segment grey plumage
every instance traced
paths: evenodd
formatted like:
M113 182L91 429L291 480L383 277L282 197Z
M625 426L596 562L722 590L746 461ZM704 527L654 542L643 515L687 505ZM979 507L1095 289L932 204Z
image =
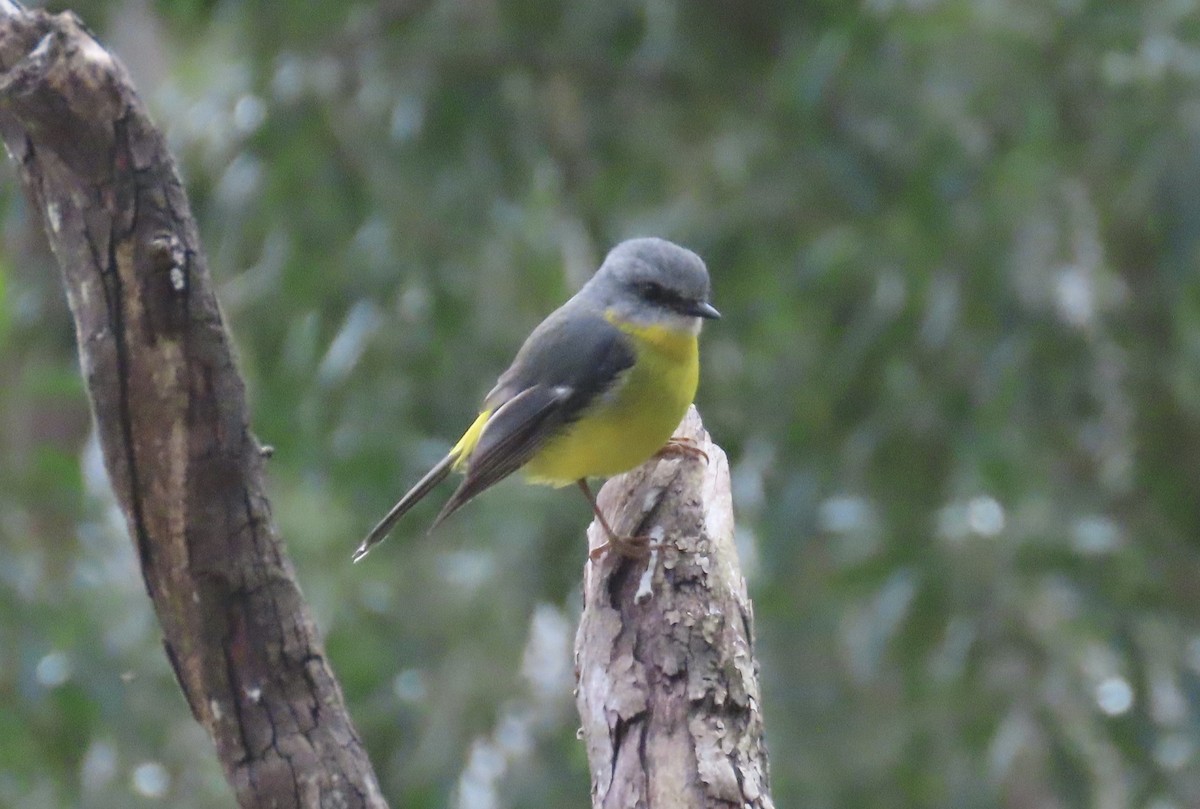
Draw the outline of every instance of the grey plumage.
M483 409L492 413L465 464L465 477L433 522L431 530L476 495L523 466L544 446L606 395L636 360L633 340L609 321L607 313L622 321L642 325L666 324L680 330L698 328L699 319L720 316L709 303L709 276L702 260L694 253L660 238L626 240L612 249L594 276L570 299L535 328L485 399ZM353 557L356 562L389 533L396 521L450 473L459 460L452 450L407 492L360 544Z

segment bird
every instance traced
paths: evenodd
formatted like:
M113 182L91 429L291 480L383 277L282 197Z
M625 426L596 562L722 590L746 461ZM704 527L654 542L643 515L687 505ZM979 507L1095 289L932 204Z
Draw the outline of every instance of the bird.
M695 395L699 377L698 338L703 321L721 318L710 300L710 277L704 261L694 252L662 238L646 237L624 240L611 249L598 269L579 291L535 327L485 398L476 418L449 452L397 501L354 551L356 563L389 534L398 520L453 471L465 476L429 527L430 532L471 499L519 469L529 482L559 487L576 484L587 497L609 540L604 544L630 556L635 538L619 537L610 528L591 493L587 478L614 476L634 468L664 450L703 455L703 451L671 438Z

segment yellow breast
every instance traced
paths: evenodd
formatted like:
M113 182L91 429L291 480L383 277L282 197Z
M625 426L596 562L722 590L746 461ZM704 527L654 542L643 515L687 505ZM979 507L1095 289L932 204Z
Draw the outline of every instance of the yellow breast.
M525 470L530 481L561 486L582 478L615 475L638 466L663 447L678 425L694 397L698 382L699 368L697 336L690 331L680 332L660 326L640 327L618 322L609 314L608 319L634 340L636 355L635 364L623 373L612 391L599 398L567 432L550 442L529 461Z

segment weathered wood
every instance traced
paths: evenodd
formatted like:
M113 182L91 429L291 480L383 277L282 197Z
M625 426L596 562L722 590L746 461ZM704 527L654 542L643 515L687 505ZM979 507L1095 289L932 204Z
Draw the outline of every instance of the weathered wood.
M584 584L585 606L576 640L577 700L591 772L594 809L666 809L737 808L771 809L753 633L752 610L736 552L728 463L724 452L711 441L693 407L676 434L692 439L708 459L684 456L645 465L604 485L597 499L615 532L627 536L650 536L661 544L644 562L608 553L586 567ZM605 542L603 531L594 523L588 533L593 548Z
M139 555L144 581L163 631L164 646L193 714L208 731L241 807L384 807L384 801L295 579L264 494L262 449L249 430L245 396L184 190L160 132L153 126L123 67L70 15L26 10L8 0L0 0L0 132L33 205L42 212L49 241L59 263L76 326L80 359L109 476Z

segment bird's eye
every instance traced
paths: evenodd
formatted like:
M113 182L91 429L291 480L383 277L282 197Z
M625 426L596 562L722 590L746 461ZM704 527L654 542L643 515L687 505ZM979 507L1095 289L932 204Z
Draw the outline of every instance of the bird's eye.
M643 281L638 283L638 293L645 299L651 302L658 303L665 302L671 297L669 292L659 283L652 281Z

